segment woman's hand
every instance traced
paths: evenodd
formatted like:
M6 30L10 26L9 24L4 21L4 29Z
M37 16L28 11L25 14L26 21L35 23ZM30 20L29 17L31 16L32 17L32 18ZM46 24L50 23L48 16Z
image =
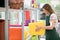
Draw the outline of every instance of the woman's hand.
M35 31L38 32L42 27L37 25L37 27Z

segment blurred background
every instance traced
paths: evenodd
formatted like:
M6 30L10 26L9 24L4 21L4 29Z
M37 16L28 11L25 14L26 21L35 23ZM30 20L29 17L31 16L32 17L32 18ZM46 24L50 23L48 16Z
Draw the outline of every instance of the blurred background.
M30 35L30 33L29 33L29 23L31 23L31 22L35 22L40 20L45 20L45 13L43 13L42 6L47 3L50 4L57 15L58 17L58 21L59 23L58 24L59 24L59 26L60 26L60 0L8 0L8 16L7 17L9 18L7 20L8 20L8 23L7 24L8 24L8 29L6 31L8 30L8 38L9 40L22 40L22 29L24 31L24 37L23 38L24 38L24 40L35 40L36 37L36 40L45 40L45 35L41 37L41 36L38 36L38 35L37 36L33 36L33 37ZM0 40L5 40L5 21L6 21L5 17L6 18L6 15L7 13L4 12L6 11L6 7L5 7L5 0L0 0ZM60 36L60 27L58 27L57 33L58 32L59 35ZM24 30L22 28L24 28ZM23 27L22 27L23 26Z

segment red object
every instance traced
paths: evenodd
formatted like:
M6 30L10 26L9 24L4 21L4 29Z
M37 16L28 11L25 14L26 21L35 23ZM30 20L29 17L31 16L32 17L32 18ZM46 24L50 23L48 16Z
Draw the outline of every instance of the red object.
M9 40L22 40L22 25L10 25L10 19L8 24L9 26Z
M30 20L30 10L26 10L25 12L26 16L26 20Z
M9 40L22 40L22 28L9 28Z

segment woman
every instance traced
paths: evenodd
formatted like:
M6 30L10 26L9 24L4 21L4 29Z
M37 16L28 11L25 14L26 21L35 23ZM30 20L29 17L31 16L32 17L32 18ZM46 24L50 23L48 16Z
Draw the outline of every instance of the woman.
M46 40L59 40L59 37L56 31L56 27L57 27L58 20L57 16L49 4L46 4L43 6L43 10L46 15L46 19L45 17L46 21L46 26L43 27L41 26L36 25L38 26L36 29L36 31L38 31L42 28L45 28L46 30Z

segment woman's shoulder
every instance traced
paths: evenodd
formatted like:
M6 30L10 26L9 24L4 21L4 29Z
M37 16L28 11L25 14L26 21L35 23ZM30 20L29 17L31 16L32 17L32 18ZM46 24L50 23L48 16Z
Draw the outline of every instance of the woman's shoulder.
M52 13L50 17L51 18L57 18L57 15L54 13Z
M53 17L57 17L57 14L53 13L50 15Z
M58 16L54 13L52 13L51 16Z

